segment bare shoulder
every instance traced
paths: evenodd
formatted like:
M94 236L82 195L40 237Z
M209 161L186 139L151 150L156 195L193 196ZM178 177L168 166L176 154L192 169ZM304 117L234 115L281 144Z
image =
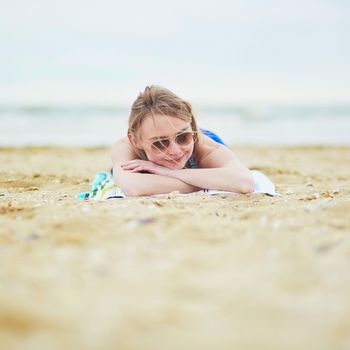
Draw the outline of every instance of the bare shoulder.
M205 168L222 167L228 165L236 164L236 165L240 164L238 158L234 152L228 147L218 143L214 141L205 135L202 135L202 139L197 148L196 153L196 159L197 163L200 168Z
M137 158L139 158L138 157L130 143L127 137L124 137L117 140L112 144L111 149L111 157L113 165Z

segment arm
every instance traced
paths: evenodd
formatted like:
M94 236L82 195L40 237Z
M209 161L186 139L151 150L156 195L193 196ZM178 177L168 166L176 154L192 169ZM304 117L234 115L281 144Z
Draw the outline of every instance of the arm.
M222 190L244 193L248 193L253 192L254 186L254 181L250 171L238 159L234 152L226 147L218 144L210 140L202 149L202 156L199 162L199 169L183 169L175 170L159 166L151 162L136 159L123 164L123 169L135 172L146 171L150 173L166 176L170 178L180 180L190 185L203 188Z
M169 175L167 175L195 186L205 188L230 191L242 193L251 193L254 189L254 180L250 170L241 163L233 151L222 145L215 144L215 146L199 161L199 169L190 169L170 170Z
M188 193L200 190L200 188L186 183L181 180L163 175L155 174L135 173L131 171L123 169L120 164L131 160L137 158L137 155L132 148L127 138L123 138L114 143L111 150L111 155L113 167L113 173L115 181L128 196L138 196L168 193L174 191L178 191L182 193Z
M253 192L254 183L251 175L246 173L243 169L238 171L228 162L225 167L219 168L195 169L189 169L171 170L168 176L181 180L192 185L204 188L244 193L249 193Z

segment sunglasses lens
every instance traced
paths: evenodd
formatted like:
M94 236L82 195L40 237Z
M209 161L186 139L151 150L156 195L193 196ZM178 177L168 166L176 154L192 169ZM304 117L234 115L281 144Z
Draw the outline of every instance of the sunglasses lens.
M181 145L187 145L194 141L194 136L193 132L183 132L185 133L178 134L175 139L178 144Z
M155 150L162 151L166 150L169 146L170 142L168 139L162 139L164 140L159 140L152 143L152 146Z
M183 146L188 145L196 141L196 133L191 131L192 132L184 132L179 134L175 137L175 141L178 145ZM154 151L163 152L167 150L170 145L170 140L166 138L162 139L160 139L156 141L155 141L151 144Z

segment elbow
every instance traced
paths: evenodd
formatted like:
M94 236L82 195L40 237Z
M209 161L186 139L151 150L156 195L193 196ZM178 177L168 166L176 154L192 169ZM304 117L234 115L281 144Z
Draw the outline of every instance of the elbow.
M152 195L152 193L151 193L144 188L136 186L123 186L121 188L126 196L131 197L135 197Z
M125 193L127 197L134 197L145 196L148 194L141 193L137 191L133 190L129 190L131 191L126 191L128 192L124 191L124 193Z
M144 192L144 188L140 182L133 181L128 178L128 176L124 176L124 172L120 172L114 171L114 181L122 191L127 197L135 197L145 195Z
M245 179L243 184L242 185L241 190L240 192L244 194L254 193L254 184L255 184L253 176L250 173L249 176Z
M122 188L122 189L124 193L127 197L133 197L138 195L133 191L128 189L127 189Z
M116 177L114 177L116 185L117 183L118 185L118 186L127 197L134 197L142 195L136 185L127 183L126 181L123 181L123 179L116 179Z
M121 187L121 188L126 196L131 197L135 197L143 195L142 193L135 188L130 188L123 186L125 187Z
M243 194L249 194L254 192L254 186L250 186L249 185L242 187L241 192Z

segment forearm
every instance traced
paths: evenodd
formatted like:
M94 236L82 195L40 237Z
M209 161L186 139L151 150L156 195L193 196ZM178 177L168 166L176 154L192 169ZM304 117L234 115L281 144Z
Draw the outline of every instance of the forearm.
M161 194L169 193L173 191L178 191L181 193L188 193L198 191L202 189L194 185L189 184L179 179L171 177L161 175L142 173L132 173L128 171L119 171L119 173L115 174L115 181L128 196L143 196Z
M227 167L215 168L191 169L169 170L168 176L182 181L193 186L204 188L237 192L242 193L248 193L253 191L254 183L253 177L248 169L242 168L243 169L238 171Z

